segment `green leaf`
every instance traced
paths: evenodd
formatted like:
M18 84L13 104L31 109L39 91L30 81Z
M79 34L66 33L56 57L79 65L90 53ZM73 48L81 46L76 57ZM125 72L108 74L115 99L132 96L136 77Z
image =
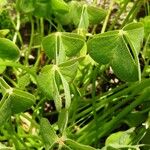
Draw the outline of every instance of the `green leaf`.
M24 90L26 86L28 86L30 83L30 75L29 74L25 74L21 76L18 78L18 85L19 89Z
M6 147L4 144L0 143L0 150L13 150L13 148L11 147Z
M148 16L143 17L145 18L142 17L140 21L143 23L144 27L144 33L146 40L147 38L150 34L150 25L149 27L150 21L150 15Z
M59 139L55 132L54 128L50 125L49 121L45 118L42 118L40 122L40 133L42 137L43 142L45 145L47 149L50 149L56 142L57 144L58 139Z
M72 148L72 149L83 150L96 150L96 149L90 146L84 145L74 141L70 139L66 139L65 142L65 144Z
M89 25L89 19L87 11L87 5L83 5L82 10L81 17L80 15L80 20L78 26L79 29L83 29L87 30Z
M127 39L128 42L132 48L132 50L136 49L134 50L138 53L136 54L139 54L141 46L142 46L142 44L144 36L144 28L142 23L131 23L127 25L122 29L125 31L124 34ZM140 32L140 37L139 35Z
M9 98L9 95L7 94L5 94L1 100L0 103L0 128L11 116L11 102Z
M121 79L125 81L135 81L140 80L139 77L138 67L135 60L133 58L127 46L127 45L122 37L117 40L119 41L113 41L118 43L117 47L118 48L114 50L113 60L112 58L111 65L113 70L116 75L117 76Z
M0 85L2 92L3 95L7 93L7 89L8 90L12 88L6 83L4 79L0 77Z
M98 34L94 36L93 37L93 38L88 41L87 46L90 56L97 62L100 63L107 64L113 59L114 49L116 47L117 47L116 41L117 43L119 31L109 31L111 32L107 32L102 34Z
M57 51L57 43L58 45L57 40L57 34L53 34L55 33L51 34L45 37L44 38L42 42L42 45L46 53L49 58L54 59L56 57Z
M34 11L35 0L17 0L16 2L16 6L17 10L21 11L25 13L29 13Z
M144 144L150 144L150 139L149 141L150 137L150 129L148 128L146 133L141 142ZM146 150L146 149L145 148L145 150Z
M117 144L120 145L127 145L131 144L132 140L133 140L132 137L133 136L135 135L134 130L136 128L132 128L126 131L120 131L116 133L111 134L106 140L105 145Z
M62 37L62 43L66 52L66 56L71 57L76 55L83 47L85 43L84 38L84 37L74 33L62 33L61 39Z
M60 72L59 70L58 72L59 74L61 79L64 90L65 98L65 107L67 110L70 106L71 101L71 97L70 94L71 96L70 91L69 85L65 78L64 78Z
M4 38L10 31L9 29L2 29L4 30L0 30L0 37Z
M140 75L140 66L138 58L138 53L140 49L140 43L142 43L142 41L143 37L139 38L135 38L134 36L137 36L137 33L143 36L143 28L141 24L142 23L131 23L123 28L122 30L111 31L101 34L96 35L91 39L88 42L87 47L88 45L88 50L90 55L96 62L106 64L110 64L113 69L114 73L122 80L127 81L135 81L140 80L141 76Z
M44 93L47 98L51 99L53 96L53 82L54 70L51 68L54 66L50 65L46 65L48 66L44 66L41 71L41 72L38 77L37 79L39 87L40 90Z
M140 145L134 145L136 146L132 145L123 145L115 144L111 144L109 145L104 147L100 150L140 150L139 146L140 148Z
M70 81L74 80L75 77L77 73L78 65L79 64L78 61L80 61L84 59L84 57L80 57L78 58L72 59L65 62L59 65L59 69L64 78L68 81L66 82L72 82Z
M77 27L82 28L80 27L87 29L88 25L91 24L98 24L105 18L106 14L107 14L105 10L99 7L92 5L90 5L86 3L79 1L81 2L74 1L72 1L68 3L69 7L70 8L68 13L66 14L56 14L56 17L58 17L58 19L61 23L62 24L73 24Z
M2 90L2 94L4 95L8 94L9 95L8 98L10 102L11 100L11 108L10 106L12 113L19 113L24 111L30 108L35 102L35 97L31 94L27 92L20 90L21 89L12 88L7 84L3 78L0 78L0 86Z
M20 54L19 49L13 42L9 40L4 38L0 38L0 59L8 60L12 60L16 61L19 57Z
M1 74L5 71L6 67L7 66L0 66L0 74ZM3 62L2 58L1 60L0 58L0 63Z
M11 94L10 94L9 98L11 101L11 105L12 113L14 113L14 114L22 112L30 108L31 108L31 106L35 103L35 99L34 95L31 94L25 91L24 91L17 89L13 89Z
M2 6L2 7L7 4L7 0L0 0L0 6Z
M50 17L52 13L52 9L51 5L50 0L36 0L36 3L34 3L34 9L35 7L33 14L34 15L37 17L49 18Z
M61 97L59 93L59 92L56 81L55 76L53 78L53 83L54 87L53 85L54 92L53 90L53 96L55 104L57 111L59 111L60 113L62 106L62 102Z
M55 75L55 71L56 69L54 65L52 66L53 65L48 65L44 67L39 75L37 79L40 90L45 94L45 96L49 98L50 99L52 99L52 97L55 103L56 108L59 112L61 110L62 104L61 97L60 97L58 88L56 82Z
M44 38L42 42L42 45L46 53L49 57L49 58L53 59L55 58L57 60L60 54L61 56L62 57L58 59L64 59L64 55L65 56L71 57L74 56L81 50L84 45L84 39L83 37L79 35L74 33L58 32L57 33L53 33Z
M56 11L60 13L67 13L69 10L69 6L66 4L68 3L66 3L62 0L51 0L52 9L55 11Z
M1 74L5 71L6 67L5 66L1 66L0 69L0 74Z
M62 109L60 113L59 112L58 125L59 129L62 134L63 134L63 133L65 130L67 126L68 120L68 110L66 109Z
M98 24L105 18L107 13L106 12L105 10L99 7L97 7L92 5L88 5L87 8L87 10L89 18L90 24Z
M0 15L4 9L7 9L3 7L6 6L7 2L8 4L7 0L0 0Z
M71 22L76 26L80 25L79 24L82 11L83 3L80 3L76 1L71 1L69 4L70 8L70 12L69 15L71 19Z
M126 124L127 122L127 125L131 127L135 127L140 126L144 121L145 123L145 121L147 117L144 113L138 112L131 112L133 113L128 114L124 120Z

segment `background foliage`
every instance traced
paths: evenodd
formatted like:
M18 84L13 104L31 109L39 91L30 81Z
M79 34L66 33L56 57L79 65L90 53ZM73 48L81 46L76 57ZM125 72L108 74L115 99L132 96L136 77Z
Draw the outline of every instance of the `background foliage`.
M148 150L150 146L150 77L150 4L148 0L77 0L17 0L0 0L0 99L0 150L61 150L93 150L97 149L106 150Z

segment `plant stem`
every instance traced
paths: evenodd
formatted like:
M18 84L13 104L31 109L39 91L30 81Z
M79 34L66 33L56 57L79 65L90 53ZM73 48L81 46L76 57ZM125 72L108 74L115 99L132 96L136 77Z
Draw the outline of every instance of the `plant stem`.
M97 74L98 69L97 71L98 68L94 68L94 70L92 74L92 106L94 118L95 126L95 130L97 130L98 126L97 118L96 109L96 101L95 97L96 93L96 82L95 84L96 80ZM98 138L98 134L96 131L96 136L95 145L97 145Z
M0 61L0 66L8 66L17 68L21 68L21 69L26 71L26 72L30 74L36 79L36 75L34 71L27 67L25 67L25 66L18 63L13 62L9 61L2 61L4 62Z
M18 87L18 84L17 86L16 82L13 81L10 77L5 74L3 75L5 79L6 78L13 86Z
M21 113L21 117L22 116L31 122L31 124L37 128L38 129L39 128L39 124L38 124L31 118L25 114L23 113Z
M16 149L20 149L20 148L19 142L28 150L27 146L18 135L18 133L17 135L15 131L12 123L10 119L9 121L9 131L12 136L11 137L15 145Z
M40 18L40 27L41 35L43 38L44 34L44 23L43 18Z
M118 22L118 20L121 15L127 6L130 0L126 0L124 3L124 5L120 10L114 20L112 24L109 28L109 30L112 30L117 22Z
M19 31L21 22L20 21L20 14L21 13L17 12L17 26L11 17L10 17L13 27L14 25L15 33L13 38L13 42L16 43L17 39L17 37L18 35L21 45L23 45L23 41L21 35Z
M134 4L130 11L123 22L121 26L121 29L124 25L125 27L125 25L128 21L133 12L135 11L136 7L138 7L138 6L141 2L141 0L137 0Z
M107 135L105 134L109 132L113 129L115 128L113 127L117 127L117 124L119 124L123 117L129 113L129 112L133 110L133 108L134 108L140 104L142 104L140 103L149 97L150 89L150 88L147 88L140 97L139 97L129 105L123 110L115 117L109 122L107 123L100 129L101 131L99 135L99 139L100 138L104 135Z
M101 32L102 33L104 33L106 29L108 21L109 21L109 18L113 7L114 1L115 0L111 0L111 1L107 15L104 21L103 26Z
M104 113L102 112L103 115L97 120L99 125L99 128L96 130L94 130L94 125L93 127L94 121L90 122L86 125L86 124L77 132L77 136L81 137L77 140L80 142L84 140L85 138L88 139L93 139L93 136L94 138L97 131L99 133L97 138L101 138L104 135L106 135L107 128L106 129L105 125L107 126L107 124L111 124L112 120L109 119L113 118L115 118L111 116L117 114L117 113L118 112L112 113L115 111L123 107L121 106L127 103L135 97L141 93L141 95L136 99L128 106L124 108L123 115L121 110L120 115L118 120L121 121L121 117L122 118L134 109L137 105L140 105L139 101L138 104L135 102L142 98L142 100L149 98L148 95L149 90L150 90L149 86L150 82L149 78L148 80L141 81L140 83L138 82L124 90L125 94L122 93L122 89L119 93L118 96L113 94L114 98L110 97L111 101L115 98L116 99L119 95L122 96L127 94L128 93L132 93L132 94L128 96L121 102L116 105L110 110L108 112ZM114 124L112 124L110 128L112 131L114 126L115 127L117 126ZM95 141L86 140L88 141L86 142L91 142L90 144ZM148 91L143 91L141 90L145 89ZM97 105L100 106L101 106L101 104ZM89 135L89 137L86 136ZM145 95L146 92L146 97ZM98 111L100 110L95 110ZM117 100L116 102L118 102ZM133 102L133 106L132 104ZM131 108L132 106L132 110ZM105 112L105 110L103 111ZM115 115L117 116L119 115ZM102 136L101 134L102 132ZM135 105L136 103L136 106Z
M129 105L122 110L118 115L113 117L112 120L105 122L104 121L102 126L101 124L101 128L100 126L96 131L93 131L92 129L92 132L90 127L90 131L89 129L87 134L85 131L83 133L85 134L81 134L83 135L79 137L81 138L78 138L79 143L80 142L83 141L83 138L84 140L86 135L86 139L92 139L93 141L89 141L91 142L90 144L95 141L94 140L94 138L93 138L96 132L100 133L98 134L98 138L102 138L105 134L105 136L108 134L117 127L117 125L121 122L123 117L124 117L130 112L137 106L141 104L145 99L149 98L149 95L148 97L150 90L150 88L146 88L148 89L145 89L141 96L140 96Z
M29 16L30 18L31 26L31 30L30 41L28 49L26 53L25 62L25 63L28 67L29 63L28 61L29 57L29 56L31 52L33 42L34 34L34 21L32 17L33 16Z
M136 16L138 12L139 12L143 2L141 0L139 3L132 14L132 16L130 17L128 22L132 22Z

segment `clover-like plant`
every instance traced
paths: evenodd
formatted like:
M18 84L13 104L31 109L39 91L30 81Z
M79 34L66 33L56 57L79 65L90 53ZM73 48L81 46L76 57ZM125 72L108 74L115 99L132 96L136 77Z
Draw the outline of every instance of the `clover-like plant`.
M88 41L88 51L90 55L96 62L104 64L109 64L112 68L114 72L118 77L119 78L124 81L134 81L141 80L141 74L140 65L138 57L143 39L144 33L144 29L142 24L140 23L132 23L127 25L122 29L120 30L106 32L101 34L98 34L92 37L93 38Z

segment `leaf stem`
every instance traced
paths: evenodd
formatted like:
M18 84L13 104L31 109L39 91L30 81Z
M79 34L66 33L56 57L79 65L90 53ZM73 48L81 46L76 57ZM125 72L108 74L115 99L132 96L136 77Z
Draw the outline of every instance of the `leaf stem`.
M27 120L31 122L31 124L37 128L38 130L39 128L39 124L38 124L31 118L25 114L23 113L21 113L21 117L22 116L27 119Z
M34 21L32 17L33 16L29 16L30 18L31 26L31 30L30 41L28 49L26 53L25 62L25 63L28 67L29 63L28 61L29 57L29 56L31 52L33 42L34 36Z
M104 21L103 26L101 32L102 33L104 33L106 29L109 19L113 6L114 2L114 0L112 0L110 3L109 9L106 17Z
M125 27L125 25L129 20L130 17L135 10L137 6L138 8L139 3L141 3L141 0L137 0L134 4L130 11L123 22L121 26L121 29L124 25Z
M32 69L24 66L24 65L17 63L9 61L2 61L4 62L0 61L0 66L8 66L18 68L20 68L24 70L30 74L36 79L36 73L32 70L30 70Z
M112 24L109 28L109 30L112 30L117 22L118 22L118 20L121 15L127 6L130 0L126 0L124 3L124 5L120 10L114 20Z
M95 130L97 130L98 126L99 126L97 120L96 105L96 101L95 97L96 93L96 81L97 73L98 69L97 71L98 68L96 68L98 67L94 68L94 70L92 74L92 105L94 118L95 126ZM98 138L98 132L96 132L96 136L95 145L97 144Z

